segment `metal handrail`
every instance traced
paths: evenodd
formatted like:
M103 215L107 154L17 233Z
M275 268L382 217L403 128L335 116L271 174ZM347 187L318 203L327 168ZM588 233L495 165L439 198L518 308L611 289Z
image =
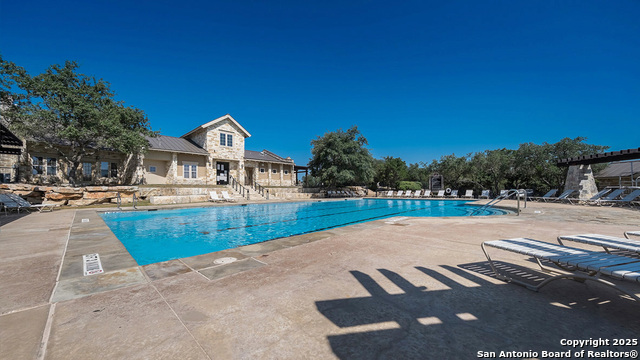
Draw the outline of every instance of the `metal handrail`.
M121 205L122 199L121 201L121 196L120 192L117 192L116 201L117 199L117 206L118 210L123 210L121 209Z
M137 201L138 201L137 197L135 193L133 193L132 198L133 209L137 209Z
M524 195L524 208L526 208L527 198L527 193L525 189L509 189L506 193L495 198L490 201L490 202L475 210L470 214L472 216L482 212L483 211L492 207L499 203L499 202L512 196L512 195L516 195L517 203L517 217L520 213L520 195Z
M253 185L256 192L264 197L265 197L265 191L264 187L259 184L256 182L255 181Z
M231 181L231 185L233 189L240 193L240 195L244 198L248 197L248 190L236 180L233 176L229 175L229 177Z

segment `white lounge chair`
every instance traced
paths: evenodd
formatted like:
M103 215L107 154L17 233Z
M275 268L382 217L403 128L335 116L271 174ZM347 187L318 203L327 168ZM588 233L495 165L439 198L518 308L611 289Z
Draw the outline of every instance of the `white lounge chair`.
M473 199L473 195L474 191L472 190L466 190L465 194L461 197L466 198L468 198Z
M628 231L624 233L624 235L627 239L631 239L629 237L629 235L636 236L640 237L640 231Z
M393 195L393 190L389 190L386 195L386 197L392 197Z
M406 191L404 196L407 197L411 197L412 195L412 190L408 190Z
M482 190L481 195L480 194L479 198L484 198L489 199L490 195L490 190Z
M210 191L210 197L209 201L216 202L220 202L225 200L223 199L221 199L218 195L216 191Z
M529 200L537 201L541 201L540 200L547 202L546 201L550 199L557 193L558 189L553 189L549 191L544 195L540 197L529 197Z
M223 197L224 201L231 202L236 202L236 199L230 197L227 191L221 191L222 199Z
M434 196L434 197L439 198L444 198L445 196L445 190L439 190L437 194L435 195Z
M594 234L582 234L580 235L574 235L560 236L556 239L560 245L564 245L562 241L571 241L591 245L600 246L604 248L607 253L609 253L609 249L614 249L640 253L640 241L606 235Z
M615 279L630 281L636 284L640 284L640 259L635 260L631 258L617 255L581 249L563 246L526 238L517 238L515 239L488 241L482 243L482 249L496 277L501 280L518 284L535 291L555 280L565 278L594 281L614 288L640 302L640 298L633 292L629 291L618 285L601 278L602 275L611 277ZM512 277L499 271L487 251L487 246L528 256L535 258L542 270L553 274L557 274L535 285ZM541 260L550 261L565 271L542 265Z
M458 196L458 190L452 190L450 194L447 196L453 198L457 198Z
M508 192L508 190L500 190L500 195L498 196L502 197L506 196Z
M403 195L403 191L398 191L397 195L395 196L399 197Z
M416 192L415 190L414 197L415 197L417 198L421 196L420 193L421 195L421 190L417 190Z
M431 197L431 190L427 189L425 189L423 194L422 197L427 198L427 197Z

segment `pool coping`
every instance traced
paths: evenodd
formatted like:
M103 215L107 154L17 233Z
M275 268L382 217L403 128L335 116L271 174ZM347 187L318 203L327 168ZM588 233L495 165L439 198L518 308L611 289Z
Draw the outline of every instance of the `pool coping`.
M209 280L215 280L266 265L265 261L269 253L368 228L375 228L391 223L398 225L407 225L402 220L421 217L413 217L399 216L363 222L310 233L279 238L234 248L204 254L143 265L138 264L120 240L114 234L99 214L111 211L105 209L77 210L70 229L69 239L64 253L61 267L51 301L59 302L125 287L137 285L192 272L197 272ZM104 272L100 274L85 276L83 269L83 255L99 253ZM317 202L354 200L350 199L316 199L299 201L304 202L312 201ZM234 258L232 263L215 263L222 258ZM240 206L244 204L223 204L220 206ZM127 211L148 211L153 209L146 208ZM162 207L158 209L175 209L179 207ZM439 199L405 199L409 200L441 200ZM440 218L456 218L454 217L436 217ZM489 215L500 216L511 214Z

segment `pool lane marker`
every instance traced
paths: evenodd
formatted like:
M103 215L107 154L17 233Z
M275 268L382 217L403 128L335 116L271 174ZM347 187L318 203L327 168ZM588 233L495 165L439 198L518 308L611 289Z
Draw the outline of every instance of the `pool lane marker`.
M103 269L100 260L99 254L95 253L96 254L91 254L83 255L83 264L84 276L93 275L103 273Z

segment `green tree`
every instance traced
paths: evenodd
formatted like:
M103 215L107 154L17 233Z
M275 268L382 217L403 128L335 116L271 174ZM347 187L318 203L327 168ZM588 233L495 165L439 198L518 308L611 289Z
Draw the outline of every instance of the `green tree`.
M75 184L78 170L83 158L94 154L101 149L109 149L131 154L138 154L148 143L143 135L155 135L148 124L148 120L143 111L132 107L126 107L123 102L114 100L115 93L110 90L110 84L101 79L97 79L76 72L79 66L76 62L66 61L64 65L52 65L44 73L31 77L24 69L0 58L3 92L3 98L10 98L13 104L6 113L10 128L18 134L30 140L41 142L58 153L69 166L69 182ZM18 87L21 93L8 91L13 83Z
M406 179L407 175L407 166L405 162L400 158L389 157L385 157L382 162L381 166L377 168L378 173L376 174L381 183L389 187L393 188L397 188L399 182Z
M356 125L346 131L338 130L334 132L325 133L323 136L311 141L312 149L312 158L309 163L312 176L318 177L324 186L333 187L351 185L368 185L373 181L374 171L374 160L366 146L368 143L365 137L358 130Z

